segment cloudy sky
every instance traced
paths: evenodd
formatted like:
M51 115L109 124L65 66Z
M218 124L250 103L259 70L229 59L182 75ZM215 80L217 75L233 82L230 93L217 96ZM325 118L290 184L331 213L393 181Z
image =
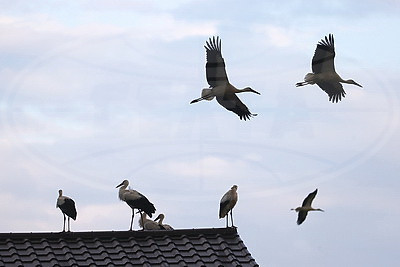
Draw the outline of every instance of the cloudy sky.
M0 167L0 232L56 232L62 230L62 214L55 207L58 188L77 202L78 218L72 225L72 231L128 230L131 211L128 206L118 200L116 185L125 179L130 180L131 186L146 195L166 217L165 222L177 228L197 228L224 227L226 221L218 219L219 199L234 184L238 185L239 201L234 211L235 222L241 237L258 263L265 266L397 266L400 241L400 182L399 178L400 112L400 63L398 27L400 23L400 4L397 0L375 1L251 1L180 0L170 1L13 1L0 1ZM205 79L205 40L219 34L230 82L238 88L250 86L262 94L243 93L240 97L257 117L245 122L213 101L189 104L208 85ZM333 105L317 86L294 87L311 69L310 62L317 42L329 33L334 33L336 49L336 70L345 79L353 79L364 86L343 85L348 95L339 103ZM304 197L316 188L320 189L313 205L326 211L310 214L303 225L296 225L297 215L289 209L300 205Z

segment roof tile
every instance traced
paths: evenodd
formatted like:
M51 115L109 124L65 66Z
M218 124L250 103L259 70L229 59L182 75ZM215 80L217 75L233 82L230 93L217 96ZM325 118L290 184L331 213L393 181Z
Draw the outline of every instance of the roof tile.
M258 266L238 234L236 228L213 228L209 229L187 229L168 231L135 231L85 232L51 233L0 233L0 266L16 266L20 265L45 266L86 266L90 265L103 266L109 265L122 266L229 266Z

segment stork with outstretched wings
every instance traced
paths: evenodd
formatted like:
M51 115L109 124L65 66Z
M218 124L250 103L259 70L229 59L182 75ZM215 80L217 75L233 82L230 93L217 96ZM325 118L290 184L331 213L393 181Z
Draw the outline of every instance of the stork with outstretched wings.
M244 103L237 97L236 93L247 92L252 92L260 95L260 93L248 87L242 89L238 89L229 83L225 67L225 63L221 53L221 41L218 36L210 38L205 44L207 64L206 62L206 75L207 81L211 88L202 89L201 97L191 101L191 104L204 100L212 100L215 96L218 103L228 110L237 114L240 119L246 120L258 114L252 114Z

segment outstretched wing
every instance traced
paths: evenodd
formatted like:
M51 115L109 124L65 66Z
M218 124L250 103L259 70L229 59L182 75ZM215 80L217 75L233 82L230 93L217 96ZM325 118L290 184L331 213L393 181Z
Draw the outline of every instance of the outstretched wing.
M318 189L316 189L316 190L308 195L304 200L302 204L303 207L310 207L312 203L312 202L315 197L317 193ZM305 219L305 216L304 217Z
M327 35L329 36L325 36L325 39L321 39L321 40L317 45L312 61L312 71L315 73L321 73L326 72L335 71L334 64L335 51L334 46L334 39L332 34Z
M327 93L329 97L329 101L331 101L334 103L340 101L342 97L345 97L345 92L342 85L338 82L332 82L326 81L328 82L317 82L317 84L321 89Z
M298 215L297 224L299 225L306 219L308 212L306 211L299 211Z
M246 120L253 116L253 115L257 115L251 113L246 105L233 93L224 93L226 94L222 97L218 97L216 98L219 104L226 108L226 109L235 113L239 116L242 121L242 119Z
M214 87L228 83L228 80L225 68L225 63L221 53L221 41L217 35L216 39L215 37L209 38L209 41L207 41L205 46L206 52L206 61L207 59L206 68L206 75L207 81L210 87Z

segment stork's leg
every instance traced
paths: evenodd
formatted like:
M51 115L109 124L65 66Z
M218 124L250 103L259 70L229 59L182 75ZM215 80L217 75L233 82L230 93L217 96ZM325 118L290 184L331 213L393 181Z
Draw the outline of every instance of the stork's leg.
M226 218L226 228L228 228L228 217L229 217L227 213Z
M205 98L201 97L197 99L191 101L190 104L192 104L200 101L204 99Z
M70 217L68 217L68 232L70 232Z
M232 213L233 209L232 208L230 212L231 218L232 227L234 227L233 218L233 214Z
M139 211L141 218L142 226L142 230L144 230L144 219L143 221L142 211Z
M214 96L211 92L210 94L205 95L199 98L193 100L189 103L191 104L204 100L211 97L215 97Z
M132 208L132 213L130 227L130 231L132 231L133 222L134 218L134 211Z
M303 81L305 82L300 82L296 83L296 87L298 87L303 86L308 84L308 82Z
M65 214L63 213L64 220L63 225L63 232L65 232L65 228L66 218Z

